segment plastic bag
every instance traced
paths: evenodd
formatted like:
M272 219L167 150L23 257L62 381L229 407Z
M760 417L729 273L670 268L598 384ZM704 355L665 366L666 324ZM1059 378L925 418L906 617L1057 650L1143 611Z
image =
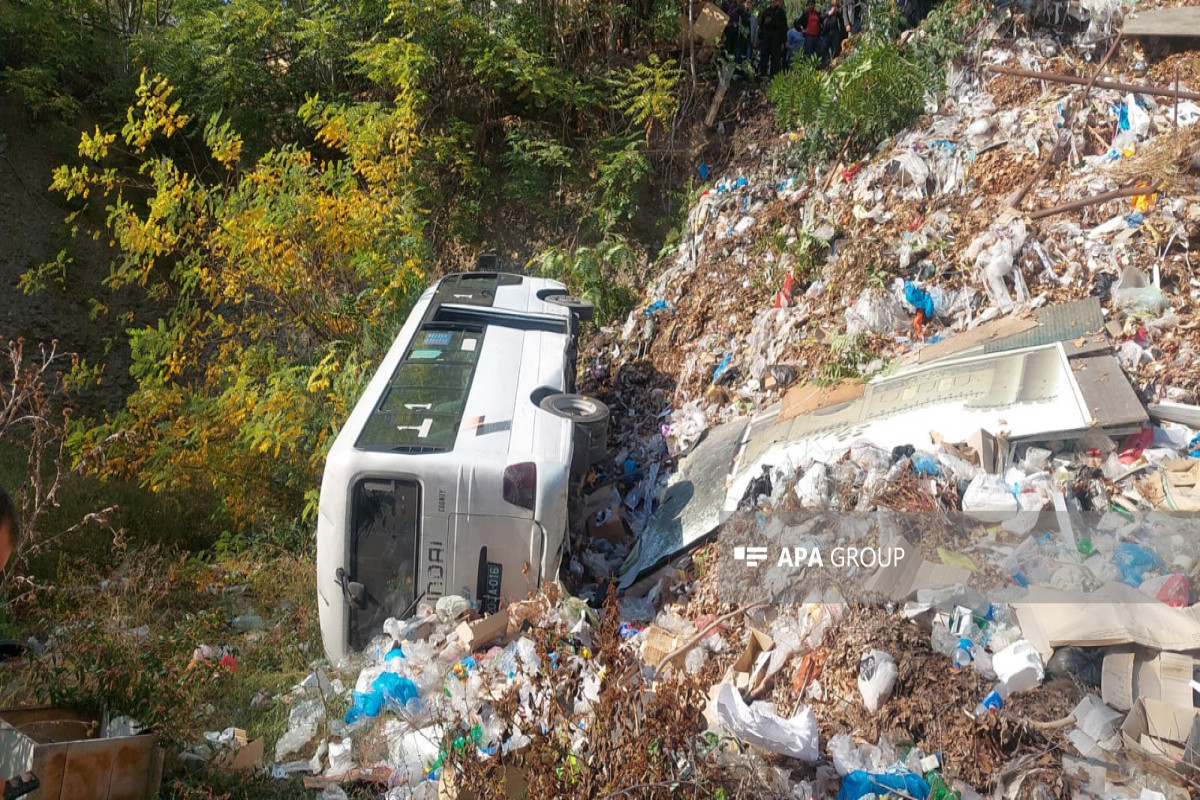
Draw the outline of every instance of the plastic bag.
M1190 587L1187 576L1180 573L1172 573L1167 575L1157 576L1145 579L1138 588L1143 593L1173 607L1182 608L1188 604Z
M898 669L892 656L882 650L871 650L860 659L858 681L858 686L866 708L875 713L890 697L898 675Z
M891 293L878 289L865 289L853 305L845 310L846 333L852 335L863 333L894 333L907 329L908 319L901 304Z
M328 751L329 767L325 774L330 776L345 774L356 767L352 753L352 741L348 737L340 740L334 740L330 743Z
M868 795L883 796L894 793L906 797L922 800L928 797L930 790L928 782L919 775L903 768L882 772L870 773L863 771L856 771L848 774L843 780L836 800L858 800Z
M983 473L972 480L964 493L962 500L962 510L967 516L986 522L1002 522L1016 513L1021 508L1018 501L1001 476Z
M1120 578L1126 584L1136 587L1142 583L1145 573L1164 568L1164 564L1155 551L1144 546L1129 542L1123 542L1116 547L1113 558L1113 562L1117 567Z
M1045 666L1046 674L1052 677L1067 677L1076 679L1081 683L1090 687L1100 687L1104 660L1106 649L1100 647L1088 648L1068 646L1057 648Z
M736 689L729 683L721 685L715 704L715 717L722 728L741 739L778 754L792 757L802 761L813 762L819 760L817 720L812 711L806 707L789 720L776 714L774 704L759 701L747 706Z
M912 457L911 461L914 473L919 477L938 477L941 473L940 467L938 462L932 455L921 452L915 452Z
M828 749L835 769L841 777L855 771L865 771L870 772L882 768L882 752L879 747L869 744L857 746L849 733L835 735L829 740Z
M825 508L828 502L829 492L827 466L821 462L814 462L797 483L794 491L803 508L818 509Z
M1152 285L1148 277L1142 272L1133 267L1126 267L1121 273L1119 282L1113 291L1113 301L1116 306L1128 312L1137 313L1157 314L1169 305L1160 289Z

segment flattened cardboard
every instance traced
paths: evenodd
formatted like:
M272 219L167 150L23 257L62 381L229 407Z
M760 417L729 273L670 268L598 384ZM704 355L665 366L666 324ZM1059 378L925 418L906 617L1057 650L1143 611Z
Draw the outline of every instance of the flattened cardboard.
M1024 316L1020 314L1014 314L984 323L973 329L952 335L907 354L900 362L904 365L926 363L1001 339L1031 330L1039 324L1027 311Z
M646 629L642 652L642 660L646 665L658 667L668 655L679 647L683 643L680 638L666 629L656 625L652 625Z
M784 396L778 418L779 421L785 421L798 416L857 399L863 396L866 385L860 381L843 381L834 385L824 386L813 384L802 384L792 387Z
M521 768L509 764L504 766L500 782L505 800L524 800L529 797L528 774ZM455 773L449 769L445 769L442 773L437 790L437 800L479 800L479 795L470 791L459 791L456 785Z
M589 537L603 539L615 545L621 544L627 541L628 535L619 506L604 509L596 514L588 515L586 526Z
M1022 633L1047 661L1055 648L1068 645L1105 647L1134 644L1153 649L1169 651L1200 651L1200 605L1178 609L1150 600L1136 588L1119 582L1112 582L1087 595L1079 592L1064 591L1042 586L1032 587L1024 599L1013 604Z
M701 43L710 42L720 37L729 21L729 17L719 8L711 2L705 2L700 6L698 15L692 22L692 29L695 40ZM679 16L682 38L686 43L688 32L688 21L685 15Z
M905 554L903 558L892 562L889 566L879 568L865 580L863 586L866 591L896 601L904 601L914 597L918 590L943 588L959 584L966 584L972 574L970 570L955 566L931 562L924 559L914 545L903 537L897 537L885 546L890 549L901 548Z
M474 652L504 636L507 631L509 623L509 614L506 608L498 612L478 620L461 622L455 630L460 640L469 651Z

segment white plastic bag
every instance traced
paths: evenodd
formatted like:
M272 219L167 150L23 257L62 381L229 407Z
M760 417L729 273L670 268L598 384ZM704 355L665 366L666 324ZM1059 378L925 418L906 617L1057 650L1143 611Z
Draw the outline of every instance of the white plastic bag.
M865 289L853 305L845 310L846 332L851 335L862 333L892 333L901 331L907 328L909 321L899 300L890 293L879 289Z
M829 496L828 473L826 465L821 462L814 462L797 483L794 491L800 501L801 507L811 509L821 509L826 507Z
M860 659L858 685L864 704L869 711L876 712L890 697L898 675L898 669L892 656L882 650L871 650Z
M747 706L740 694L730 683L721 685L715 704L715 717L723 729L743 740L778 754L813 763L819 759L817 721L811 709L804 707L792 718L786 719L777 715L773 703L757 702Z
M998 475L982 474L973 479L968 486L962 498L962 510L968 516L981 521L995 523L1004 521L1016 513L1020 507L1018 501L1004 481L1003 477Z

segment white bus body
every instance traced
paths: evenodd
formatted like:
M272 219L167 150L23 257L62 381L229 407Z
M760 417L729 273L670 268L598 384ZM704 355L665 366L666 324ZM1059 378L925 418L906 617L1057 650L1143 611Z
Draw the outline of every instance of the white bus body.
M325 651L334 660L365 646L389 618L411 615L418 601L459 593L488 612L507 602L523 599L544 581L556 579L567 529L569 483L578 437L576 422L603 405L572 395L578 319L591 308L567 295L567 288L556 281L492 272L448 275L424 292L336 439L327 458L320 495L317 534L318 601ZM541 401L547 397L585 404L565 413Z

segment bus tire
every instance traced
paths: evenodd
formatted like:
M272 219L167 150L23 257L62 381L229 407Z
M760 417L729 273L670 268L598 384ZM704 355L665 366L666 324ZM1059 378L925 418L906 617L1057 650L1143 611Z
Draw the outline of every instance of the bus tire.
M559 393L544 397L539 404L540 408L557 416L571 420L579 425L588 426L606 422L609 417L609 409L605 404L594 398L576 394Z
M546 303L567 308L582 322L586 322L594 319L594 306L589 301L567 294L553 295L544 299Z

